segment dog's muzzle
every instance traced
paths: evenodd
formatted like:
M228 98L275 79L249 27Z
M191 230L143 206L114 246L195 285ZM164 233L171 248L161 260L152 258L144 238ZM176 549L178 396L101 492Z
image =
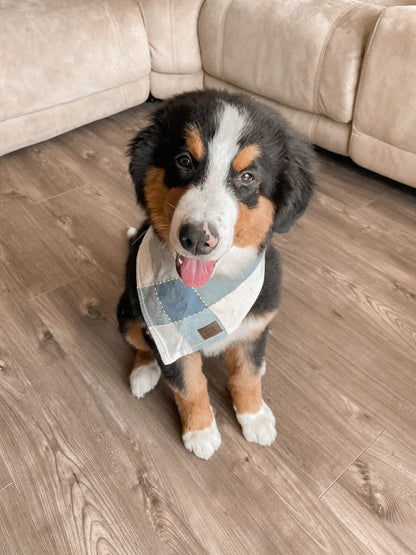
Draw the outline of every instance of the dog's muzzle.
M204 222L200 223L192 221L182 225L179 231L179 240L183 248L193 256L191 258L178 253L176 259L176 268L179 275L186 285L192 287L200 287L206 283L210 278L215 266L215 262L197 258L194 257L209 254L215 249L219 242L218 234L214 226Z
M215 228L212 224L210 225L206 222L199 223L197 222L189 222L181 226L179 233L179 239L183 248L195 256L208 254L215 249L218 243L218 234Z

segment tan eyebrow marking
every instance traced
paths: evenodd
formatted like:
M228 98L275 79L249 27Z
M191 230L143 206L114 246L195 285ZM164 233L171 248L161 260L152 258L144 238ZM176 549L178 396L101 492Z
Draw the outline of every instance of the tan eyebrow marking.
M235 171L240 172L249 167L253 163L254 159L260 155L261 151L259 146L255 144L252 144L247 146L240 151L235 158L233 162L233 167Z
M185 141L186 147L192 155L196 160L200 160L203 156L205 151L203 142L200 134L197 128L193 125L187 125L185 132Z

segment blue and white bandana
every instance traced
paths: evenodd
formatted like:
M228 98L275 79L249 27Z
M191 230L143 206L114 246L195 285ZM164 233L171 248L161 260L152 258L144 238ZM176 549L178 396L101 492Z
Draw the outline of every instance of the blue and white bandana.
M263 251L250 267L241 271L239 275L232 279L214 273L206 284L201 287L187 287L177 273L175 261L165 245L160 242L151 226L144 237L139 249L136 262L137 290L141 309L146 323L164 364L169 364L186 355L205 348L232 333L240 324L251 308L260 293L264 280L265 256Z

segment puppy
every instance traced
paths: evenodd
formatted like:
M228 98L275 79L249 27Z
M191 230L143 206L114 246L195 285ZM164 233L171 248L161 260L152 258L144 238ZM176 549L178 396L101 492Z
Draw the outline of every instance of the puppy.
M118 319L121 333L137 352L130 380L132 393L140 398L155 386L162 374L172 388L182 422L182 436L185 447L199 457L207 459L220 447L221 439L208 396L207 381L202 371L202 356L223 355L229 372L230 389L236 416L246 440L268 446L275 440L275 420L271 410L262 399L261 380L266 368L265 351L268 326L278 308L281 272L277 251L271 243L272 234L287 232L305 210L311 198L314 186L313 171L314 155L310 146L300 138L276 111L245 96L216 91L199 91L179 95L166 102L154 113L151 123L135 137L130 146L130 172L134 183L138 204L144 208L147 219L140 229L129 229L129 255L126 267L126 288L119 302Z

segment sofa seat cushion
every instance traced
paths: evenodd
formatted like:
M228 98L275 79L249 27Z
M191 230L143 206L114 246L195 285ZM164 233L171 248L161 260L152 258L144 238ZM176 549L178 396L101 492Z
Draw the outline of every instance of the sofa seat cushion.
M100 3L81 0L18 0L0 0L0 50L1 54L0 79L0 121L8 120L44 110L139 81L150 73L150 57L146 34L140 11L134 0L104 0ZM144 93L140 84L140 96Z
M207 0L202 8L199 23L199 33L203 70L211 76L233 84L288 106L312 113L324 115L337 122L349 123L352 119L354 101L361 64L367 40L383 8L371 3L352 2L348 0Z

